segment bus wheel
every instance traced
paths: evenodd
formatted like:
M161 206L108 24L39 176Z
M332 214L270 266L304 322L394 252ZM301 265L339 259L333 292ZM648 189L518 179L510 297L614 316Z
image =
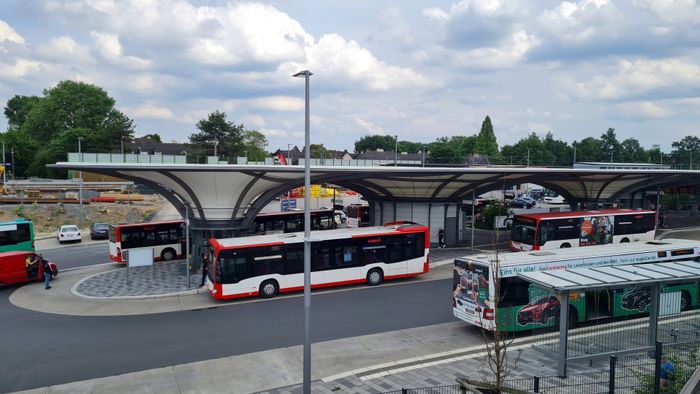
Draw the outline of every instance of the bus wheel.
M569 243L565 243L561 245L560 248L571 248L571 245Z
M174 250L170 248L166 248L168 249L163 250L161 254L161 259L165 261L173 260L174 259L176 255Z
M367 282L370 286L374 286L378 285L382 283L384 278L382 270L378 268L374 268L369 271L367 275Z
M628 243L631 241L627 238L622 238L624 239L621 239L620 243Z
M277 295L279 290L279 287L277 282L273 280L267 280L261 284L259 290L259 294L261 298L271 298Z
M682 291L681 296L681 303L680 307L682 311L685 311L690 309L692 305L692 301L690 296L688 292L686 291Z

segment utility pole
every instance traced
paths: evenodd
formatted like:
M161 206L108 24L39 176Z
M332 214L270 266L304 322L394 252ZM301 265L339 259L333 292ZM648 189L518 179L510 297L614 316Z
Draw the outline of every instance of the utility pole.
M422 167L425 167L425 145L423 145L422 148Z
M613 163L613 152L615 151L611 150L610 153L610 163Z
M12 164L11 162L12 172L12 180L14 184L15 178L15 168L14 153L14 149L12 146L11 151L11 158Z
M3 185L7 184L6 183L6 178L7 166L5 154L5 143L6 142L2 141L2 147L3 173Z
M218 140L215 140L214 145L214 156L216 156L217 158L217 162L218 160L217 149L218 144Z
M573 144L574 151L573 154L573 163L575 166L576 160L576 158L577 148L575 144Z
M527 167L531 166L530 165L530 148L527 148Z
M82 188L83 184L82 171L80 171L79 174L79 227L82 231L83 223L83 199ZM81 164L83 161L81 147L81 142L83 139L83 137L78 137L78 149L79 157Z
M305 200L304 215L304 334L303 357L303 394L311 394L311 339L310 335L311 325L311 297L310 293L311 287L311 241L310 190L310 117L309 92L309 79L312 74L309 70L304 70L294 75L294 77L305 77L305 83L305 174L304 178L305 184L304 202Z
M394 166L397 166L398 154L398 137L399 136L395 135L395 155Z

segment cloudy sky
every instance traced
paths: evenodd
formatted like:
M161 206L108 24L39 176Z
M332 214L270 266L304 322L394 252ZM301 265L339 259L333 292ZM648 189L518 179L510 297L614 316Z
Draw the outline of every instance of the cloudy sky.
M117 107L137 122L137 134L158 133L167 140L185 141L194 130L194 123L216 109L227 112L230 119L267 134L272 149L303 142L303 81L290 75L307 68L312 71L312 141L337 149L352 148L353 141L366 134L398 134L400 139L428 142L445 135L469 135L477 132L485 115L490 115L500 144L513 143L530 132L545 133L549 130L567 141L599 135L609 127L616 128L619 138L636 137L646 146L656 143L669 150L671 141L700 133L700 7L695 0L486 1L482 0L405 2L388 0L239 2L219 0L3 0L0 4L0 106L15 94L36 95L61 80L70 79L98 84L117 100ZM3 116L0 129L7 127Z

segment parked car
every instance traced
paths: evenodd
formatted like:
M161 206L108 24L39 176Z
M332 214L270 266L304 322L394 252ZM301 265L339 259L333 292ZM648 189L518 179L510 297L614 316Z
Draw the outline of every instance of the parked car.
M93 223L90 229L90 236L92 240L101 239L109 239L109 223Z
M545 203L556 204L564 204L565 202L565 198L559 195L553 196L549 195L545 195L543 199Z
M526 208L528 209L533 207L534 203L524 199L520 197L515 199L511 202L511 207L516 208Z
M335 219L337 224L346 223L347 219L347 216L344 211L340 210L335 210Z
M43 265L38 255L32 252L22 251L14 251L10 252L4 252L0 253L0 287L25 282L43 280ZM58 268L55 263L49 262L52 272L52 279L58 275ZM36 262L31 264L32 260Z
M529 203L534 206L535 205L537 201L533 198L528 196L520 196L519 199L521 199Z
M81 242L82 239L80 230L77 226L73 225L64 225L58 228L57 234L57 238L60 244L61 243L73 241Z
M530 323L535 323L546 324L550 318L555 317L559 314L560 303L557 297L552 295L536 298L528 304L522 307L517 313L517 318L518 324L523 325Z
M651 288L647 286L634 287L630 292L623 295L622 300L622 308L630 310L637 310L643 312L651 302Z

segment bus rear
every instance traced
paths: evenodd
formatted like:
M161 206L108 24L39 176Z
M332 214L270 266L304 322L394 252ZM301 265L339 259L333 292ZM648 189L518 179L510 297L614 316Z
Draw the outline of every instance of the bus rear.
M492 326L495 315L493 307L494 304L491 296L494 292L490 275L490 268L486 261L478 261L466 259L455 259L454 263L453 282L453 315L457 318L481 327L488 328Z
M124 263L122 255L121 246L121 236L119 227L116 225L109 225L109 252L110 260L114 262L120 263Z
M27 251L34 252L35 250L33 224L31 221L23 219L19 219L9 222L0 222L0 252L19 251Z

